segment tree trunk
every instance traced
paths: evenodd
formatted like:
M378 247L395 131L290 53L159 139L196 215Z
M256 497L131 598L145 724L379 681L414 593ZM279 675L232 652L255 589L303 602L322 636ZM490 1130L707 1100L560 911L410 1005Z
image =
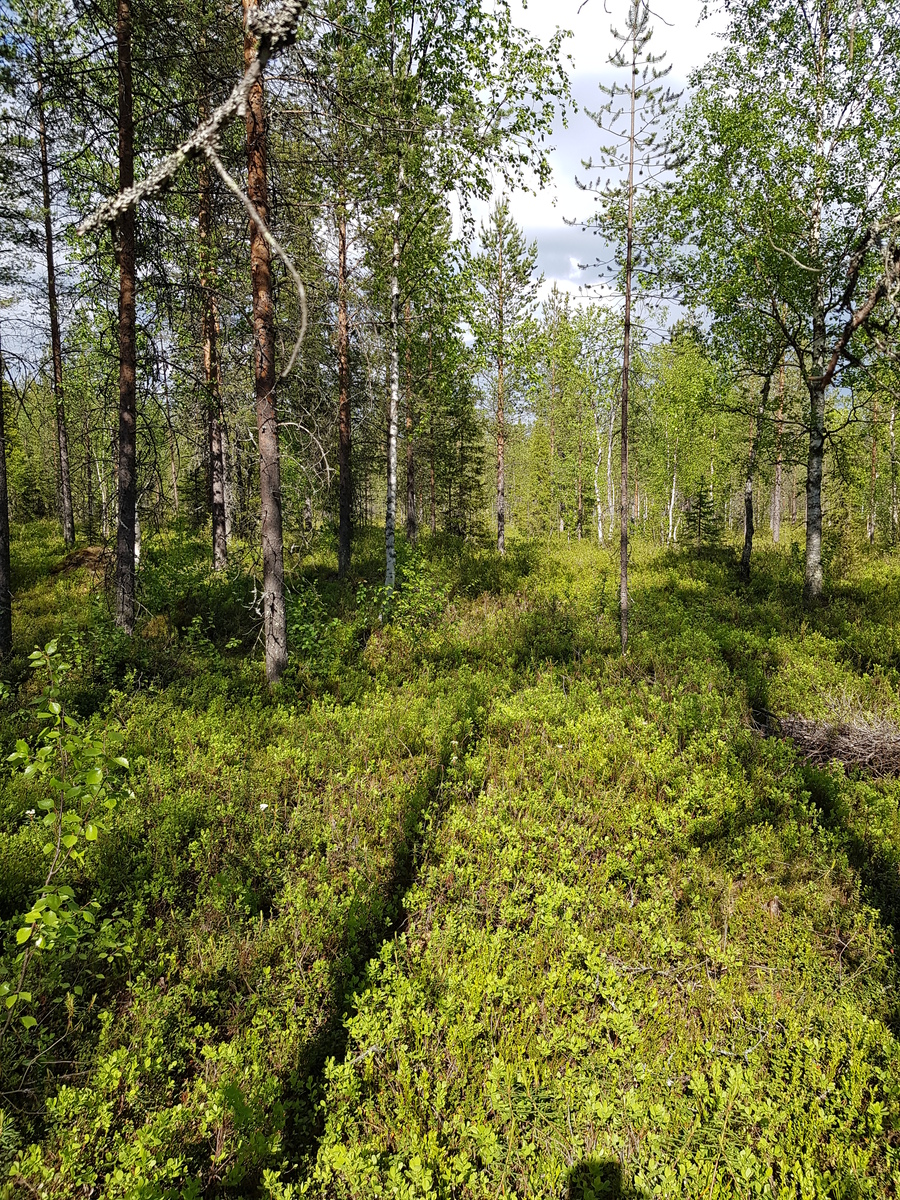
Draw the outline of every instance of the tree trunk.
M340 578L346 579L351 564L352 514L351 437L350 377L350 338L347 275L347 238L346 209L342 200L338 209L338 319L337 326L339 393L338 432L339 499L338 572Z
M594 485L598 544L602 546L604 539L603 519L599 475L603 452L602 447L598 406L595 400L591 404L594 423L596 444L597 451L594 466Z
M415 491L415 472L413 434L414 427L412 366L411 351L411 313L409 300L407 301L405 313L407 338L406 355L407 390L406 405L406 527L407 537L410 543L415 543L417 532L417 525Z
M85 469L85 504L84 508L86 537L90 545L93 541L95 532L94 517L93 468L93 459L88 418L85 414L84 437Z
M11 577L10 531L8 497L4 394L3 380L5 367L2 351L2 343L0 343L0 657L7 658L12 652L12 600Z
M44 111L41 55L38 50L37 110L40 146L49 311L58 450L60 518L65 545L70 549L75 544L75 532L63 383L62 354L55 269L54 241L52 225L48 143Z
M673 543L675 534L674 523L675 504L677 492L677 462L678 448L676 439L673 458L672 473L672 483L670 491L670 498L668 508L668 542Z
M889 430L890 460L890 523L891 545L896 545L898 528L897 495L897 462L895 440L895 423L896 403L892 401L890 413Z
M823 597L824 583L822 560L822 485L825 441L825 385L821 377L822 365L821 359L813 367L814 374L810 380L810 424L806 492L806 538L804 600L809 604L819 603Z
M782 356L779 379L779 408L777 416L776 433L776 459L772 511L772 530L773 542L777 544L780 540L782 496L783 458L782 448L785 389L785 364Z
M438 523L436 499L436 487L434 487L434 385L432 355L432 337L431 332L428 336L428 390L431 394L428 398L428 468L430 468L431 504L431 531L433 537L438 531Z
M634 173L636 142L636 93L638 74L636 46L633 41L630 101L630 121L627 224L626 235L625 294L622 380L621 391L620 445L620 592L619 599L621 652L625 655L628 639L628 518L629 514L628 495L628 412L630 375L634 213Z
M225 489L225 467L223 442L220 382L221 374L218 361L217 328L214 294L214 277L212 242L212 192L209 163L201 157L198 167L200 199L199 216L200 283L202 295L202 328L204 371L206 391L212 526L213 568L218 571L224 569L227 564L227 543ZM201 117L205 119L206 115L204 104L201 109Z
M385 585L388 592L394 591L396 583L396 522L398 427L399 423L399 364L400 274L401 256L400 224L403 177L402 162L398 169L397 192L392 219L391 301L390 318L391 348L389 370L388 457L385 533L386 560Z
M498 239L498 352L497 367L498 371L497 392L497 479L496 486L497 508L497 548L500 555L505 555L505 523L506 519L505 504L505 456L504 391L504 341L503 240L501 235Z
M136 317L135 208L131 206L119 215L116 224L117 253L120 281L119 314L119 417L118 448L118 503L116 549L116 624L128 634L133 633L135 618L135 530L137 493L136 474ZM134 185L134 138L132 64L132 27L131 0L117 0L116 34L118 61L118 125L119 191L125 191Z
M578 417L578 451L576 513L576 529L578 541L582 539L584 508L582 471L583 467L583 441L582 414L579 408Z
M868 523L868 539L870 544L874 543L877 515L877 438L878 402L876 394L873 401L870 472L870 489Z
M763 381L760 400L755 423L751 425L751 434L745 486L745 512L744 539L740 567L740 577L745 582L749 580L754 530L754 517L753 496L754 476L759 447L763 417L768 400L771 383L771 375L767 375Z
M279 442L275 390L276 386L274 320L271 280L271 255L269 246L255 222L250 221L250 254L255 352L255 383L260 472L261 534L263 569L263 605L266 675L270 685L278 681L287 665L287 629L284 584L284 554ZM262 81L258 80L252 87L247 101L246 124L248 163L248 195L264 222L268 223L267 142ZM254 38L246 31L244 41L244 67L248 70L255 54ZM256 0L243 0L245 23L251 9L256 7Z

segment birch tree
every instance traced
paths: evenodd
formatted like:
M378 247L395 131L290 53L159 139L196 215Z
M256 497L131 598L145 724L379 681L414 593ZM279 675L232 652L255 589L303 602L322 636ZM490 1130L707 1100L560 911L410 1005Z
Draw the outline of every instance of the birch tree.
M900 141L896 138L900 49L895 7L890 0L860 0L852 6L832 0L729 0L727 45L696 76L697 91L679 124L691 156L683 191L687 246L682 266L687 298L705 303L719 317L738 307L769 326L795 356L808 395L804 595L809 604L822 600L822 477L829 431L826 400L829 387L841 387L844 373L858 355L863 330L877 324L900 283Z
M489 387L492 395L496 453L496 491L497 549L502 556L506 549L506 429L510 409L516 395L517 375L525 331L536 302L539 281L534 275L537 259L537 243L527 244L521 230L511 218L509 200L504 198L496 202L488 219L482 222L478 250L469 256L467 267L469 294L468 320L479 352L489 371Z

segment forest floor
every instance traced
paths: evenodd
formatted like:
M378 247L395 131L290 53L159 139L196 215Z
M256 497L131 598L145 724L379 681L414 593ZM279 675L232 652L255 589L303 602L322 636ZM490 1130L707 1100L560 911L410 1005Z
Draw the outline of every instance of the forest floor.
M292 668L271 697L252 649L253 583L238 566L215 578L197 537L172 533L147 539L141 571L142 628L130 642L111 629L97 555L70 559L45 525L22 529L14 548L17 652L0 705L0 753L36 734L27 651L58 636L69 664L62 698L96 728L122 727L132 792L69 880L80 902L96 900L101 916L65 954L38 954L28 980L33 1029L13 1022L0 1050L0 1182L2 1197L378 1197L416 1198L861 1197L900 1193L900 1019L896 954L900 929L900 782L830 765L810 767L788 740L760 736L753 713L900 725L900 561L860 560L819 612L802 611L798 553L761 547L749 586L738 585L734 553L635 549L630 654L618 654L615 561L596 546L515 544L507 556L440 538L401 555L403 590L388 614L378 584L380 541L375 530L360 536L350 585L333 578L333 548L324 546L294 571L290 621ZM0 782L0 982L15 973L15 931L43 881L42 835L31 817L39 787L5 764Z

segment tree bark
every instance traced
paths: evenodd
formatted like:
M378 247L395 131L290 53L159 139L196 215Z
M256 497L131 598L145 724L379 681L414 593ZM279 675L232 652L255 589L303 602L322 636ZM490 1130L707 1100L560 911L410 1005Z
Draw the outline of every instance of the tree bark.
M118 500L116 554L116 624L128 634L133 633L135 618L135 532L137 493L136 470L136 317L135 208L131 206L118 216L116 224L116 244L120 281L119 312L119 419L118 446ZM134 185L134 132L132 66L132 25L131 0L117 0L116 34L118 65L118 127L119 191L127 190Z
M745 582L749 580L754 530L754 517L753 490L756 462L758 455L763 418L768 401L771 384L771 375L767 375L763 381L760 400L755 422L751 427L751 434L745 485L745 512L744 539L740 567L740 577Z
M677 474L678 452L678 443L676 438L674 449L672 468L672 483L670 493L670 498L668 508L668 542L671 543L675 540L675 529L674 522L675 504L677 492Z
M602 448L599 413L599 407L596 400L592 400L591 405L594 424L597 453L594 464L594 487L596 510L596 519L598 544L602 545L604 540L603 519L599 477L600 468L602 460Z
M411 307L407 300L405 313L407 338L406 355L407 390L406 403L406 530L408 540L411 544L415 543L417 532L417 524L415 490L415 469L413 435L414 429L411 330Z
M430 478L430 531L433 537L436 533L436 487L435 466L434 417L433 413L434 401L433 372L433 339L432 332L429 332L429 388L430 392L429 403L429 456Z
M399 422L399 373L400 274L401 256L400 224L403 177L402 161L398 169L397 192L392 218L392 236L389 387L387 490L385 524L385 542L386 558L385 585L388 592L393 591L396 585L396 524L398 428Z
M202 328L204 371L206 390L212 526L213 568L218 571L226 567L228 554L226 520L225 489L225 470L220 383L221 375L218 358L212 242L212 191L209 163L201 157L198 167L200 199L199 214L200 268L200 283L202 295Z
M3 382L5 363L2 352L2 342L0 342L0 657L6 658L11 654L13 642L12 635L12 607L10 529L8 498L4 392Z
M890 413L889 428L890 462L890 523L891 545L896 545L898 528L897 493L897 463L895 439L895 425L896 403L892 401Z
M49 153L44 110L42 60L38 49L37 109L41 163L46 258L53 380L57 430L60 518L65 545L71 549L75 542L75 532L63 383L62 352L55 267L54 240L51 215L51 199L49 173Z
M278 681L286 668L288 656L286 609L284 586L284 552L282 502L276 392L274 313L271 280L271 255L269 246L255 222L250 221L250 255L255 353L255 390L260 472L261 534L263 569L263 606L266 676L270 685ZM268 223L267 139L262 80L257 80L249 93L245 118L248 160L248 195L264 222ZM244 41L244 67L248 70L255 54L254 38L246 31ZM246 24L250 10L256 6L256 0L242 0Z
M821 376L822 362L819 358L814 364L809 386L810 404L810 423L806 491L806 538L804 600L809 604L818 604L823 597L824 581L822 562L822 485L825 439L825 384Z
M496 493L497 519L497 548L500 555L505 555L506 494L505 489L505 459L504 362L504 283L503 242L501 233L498 239L498 344L497 368L498 372L497 389L497 470Z
M628 591L628 556L629 546L628 523L629 512L628 495L628 417L630 370L634 216L634 175L636 140L636 94L638 74L636 45L633 41L630 99L630 120L627 223L626 235L625 291L620 433L620 591L619 597L621 653L625 654L627 649L629 604Z
M785 389L785 364L782 356L779 375L779 407L776 426L776 457L772 512L772 530L773 542L777 544L780 540L782 499L783 457L782 441L783 437L783 424Z
M877 434L878 412L878 400L876 395L873 401L873 408L871 442L869 515L868 513L868 539L870 544L874 543L877 515L877 480L878 476L877 463Z
M578 414L578 453L577 476L576 517L576 529L578 541L582 540L584 511L583 484L582 476L583 464L583 432L582 411L579 403Z
M338 573L340 578L346 579L351 564L352 516L351 432L350 381L350 338L347 275L347 229L345 204L341 202L338 209L338 317L337 325L339 394L338 433L339 496Z

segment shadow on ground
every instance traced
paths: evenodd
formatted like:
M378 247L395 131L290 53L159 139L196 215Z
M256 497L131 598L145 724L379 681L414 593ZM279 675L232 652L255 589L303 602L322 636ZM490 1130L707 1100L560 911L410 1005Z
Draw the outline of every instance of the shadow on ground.
M570 1171L567 1182L568 1186L566 1193L567 1200L640 1200L640 1194L623 1181L621 1166L617 1161L589 1158L578 1163Z

